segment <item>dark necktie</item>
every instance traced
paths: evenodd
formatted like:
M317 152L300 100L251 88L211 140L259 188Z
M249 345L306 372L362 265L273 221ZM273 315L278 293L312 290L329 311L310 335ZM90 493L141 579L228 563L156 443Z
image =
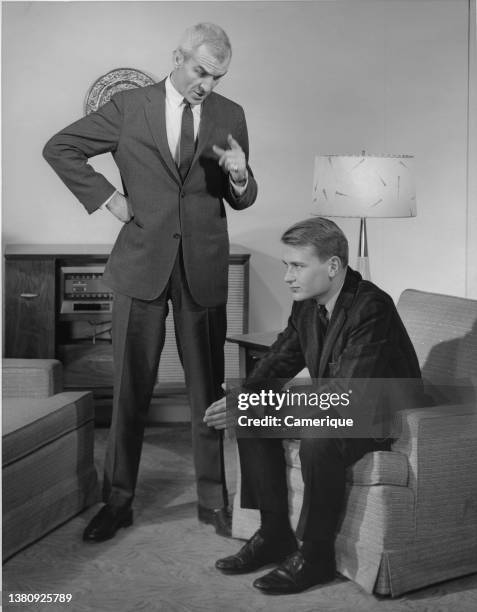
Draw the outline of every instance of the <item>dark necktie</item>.
M184 181L190 167L194 153L194 128L193 115L190 103L184 99L184 106L182 116L180 141L179 150L179 172L183 181Z
M328 326L329 322L327 314L327 311L324 305L318 303L317 307L319 320L320 330L320 335L321 339L324 339Z

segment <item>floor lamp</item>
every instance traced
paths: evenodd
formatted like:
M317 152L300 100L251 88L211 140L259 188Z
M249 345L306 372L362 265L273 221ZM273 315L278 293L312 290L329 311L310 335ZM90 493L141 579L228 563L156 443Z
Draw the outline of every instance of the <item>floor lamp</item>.
M406 155L368 155L363 152L361 155L335 155L317 156L315 160L313 190L313 203L315 207L312 213L327 217L360 217L360 231L357 268L365 279L370 280L370 272L367 240L366 219L370 217L381 218L413 217L417 215L414 173L414 157Z

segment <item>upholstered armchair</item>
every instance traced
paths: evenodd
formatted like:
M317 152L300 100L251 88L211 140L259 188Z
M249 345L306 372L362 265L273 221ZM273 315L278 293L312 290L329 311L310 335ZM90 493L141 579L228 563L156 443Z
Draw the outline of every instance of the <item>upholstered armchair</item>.
M393 443L391 451L369 453L349 469L345 506L336 540L337 570L371 593L396 595L430 584L477 571L477 407L475 391L477 387L477 301L407 289L399 298L398 309L415 347L421 366L427 394L432 398L433 407L408 410L399 413L401 434ZM288 470L290 515L293 526L297 524L303 493L297 441L284 441ZM234 503L233 536L247 539L259 527L258 511L240 508L240 474L238 474L237 492Z

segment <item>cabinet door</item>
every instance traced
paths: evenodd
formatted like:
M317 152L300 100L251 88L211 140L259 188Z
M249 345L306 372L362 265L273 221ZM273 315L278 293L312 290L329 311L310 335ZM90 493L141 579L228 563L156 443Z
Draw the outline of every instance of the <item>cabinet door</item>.
M6 261L5 296L5 357L33 358L55 358L55 260L38 260L20 259Z

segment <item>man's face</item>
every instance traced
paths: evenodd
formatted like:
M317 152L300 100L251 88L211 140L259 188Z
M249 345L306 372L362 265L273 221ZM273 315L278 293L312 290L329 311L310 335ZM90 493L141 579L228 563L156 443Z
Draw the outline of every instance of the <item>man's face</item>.
M173 83L176 88L191 105L196 105L201 103L211 92L226 73L230 62L230 58L223 62L221 62L214 57L205 45L200 45L192 55L185 57L181 51L174 51L174 60L175 66L172 76Z
M320 261L313 246L309 245L301 247L297 246L284 245L283 256L283 261L286 267L286 271L284 280L289 286L295 301L300 301L311 298L315 298L322 304L326 303L332 286L331 279L329 275L330 269L330 259L323 262Z

